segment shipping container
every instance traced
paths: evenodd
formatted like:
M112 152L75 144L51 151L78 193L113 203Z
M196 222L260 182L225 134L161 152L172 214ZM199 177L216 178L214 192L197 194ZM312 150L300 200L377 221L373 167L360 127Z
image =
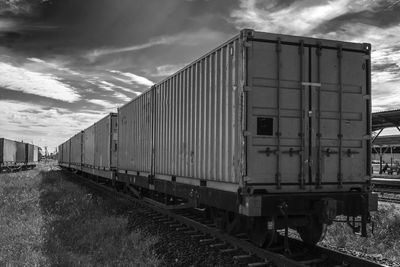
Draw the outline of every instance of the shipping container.
M148 91L119 109L118 116L118 167L120 170L131 171L136 171L150 173L152 164L152 107L152 91Z
M70 166L70 159L71 143L71 139L70 139L63 143L62 154L62 161L65 166L68 167Z
M16 157L16 163L26 163L27 157L27 152L26 145L25 143L16 141L17 150Z
M38 146L34 146L34 155L33 160L34 162L38 162L39 160L39 148Z
M94 146L95 142L95 125L90 126L90 127L83 131L83 165L88 167L92 167L94 166L95 148Z
M11 165L15 164L16 161L17 145L15 141L6 139L4 138L0 138L0 165Z
M27 164L32 164L34 161L34 145L30 144L25 144L27 153L26 158L27 156L26 161Z
M117 138L118 140L117 131L117 113L111 113L99 121L95 125L95 143L94 166L96 167L108 169L114 168L116 167L117 145Z
M151 89L119 109L119 144L118 165L121 170L148 172L156 177L173 176L178 181L197 185L199 180L206 180L208 187L236 192L239 187L250 186L255 190L265 190L272 193L349 191L356 188L363 189L370 175L369 161L370 143L370 76L369 61L370 45L274 34L245 30L237 36L156 85Z
M62 163L63 163L63 149L64 143L58 146L58 148L57 159L59 164Z
M76 166L81 166L83 158L83 131L81 131L70 139L70 162L69 162L71 166L69 167Z

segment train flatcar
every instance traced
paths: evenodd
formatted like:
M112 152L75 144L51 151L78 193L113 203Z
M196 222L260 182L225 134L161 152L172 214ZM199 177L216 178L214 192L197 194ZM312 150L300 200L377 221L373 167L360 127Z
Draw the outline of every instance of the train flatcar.
M324 225L331 223L337 216L358 217L362 235L366 235L366 226L369 220L369 211L376 208L377 200L370 191L370 140L371 130L370 45L267 33L244 29L238 35L159 83L118 110L117 160L115 182L129 188L139 196L153 197L172 205L183 202L188 206L205 208L220 227L230 232L248 231L254 243L261 245L272 240L277 229L295 228L307 243L317 243L323 234ZM71 138L71 165L73 151L82 150L82 137L75 142ZM360 227L348 218L348 222L355 230Z

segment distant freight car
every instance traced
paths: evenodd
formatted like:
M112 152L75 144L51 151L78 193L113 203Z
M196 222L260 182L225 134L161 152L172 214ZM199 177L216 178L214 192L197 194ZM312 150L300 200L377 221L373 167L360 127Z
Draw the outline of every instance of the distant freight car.
M110 114L78 134L68 140L58 147L59 151L58 161L60 166L84 172L84 173L109 179L115 179L115 170L117 162L117 113L110 113Z
M110 114L83 131L83 154L82 171L89 174L110 179L114 178L114 170L116 166L117 135L117 113L110 113Z
M33 168L35 167L39 160L39 147L34 145L16 141L10 140L4 138L0 138L0 170L14 171L22 169Z

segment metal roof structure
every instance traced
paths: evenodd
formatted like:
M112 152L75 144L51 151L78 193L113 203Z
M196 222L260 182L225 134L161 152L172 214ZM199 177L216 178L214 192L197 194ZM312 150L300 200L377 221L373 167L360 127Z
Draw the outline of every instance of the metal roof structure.
M372 130L374 131L381 130L385 128L393 127L397 127L400 131L399 127L400 125L400 109L396 109L398 110L392 110L372 113Z
M381 136L377 138L374 140L373 145L382 146L400 146L400 135L390 135L386 136Z

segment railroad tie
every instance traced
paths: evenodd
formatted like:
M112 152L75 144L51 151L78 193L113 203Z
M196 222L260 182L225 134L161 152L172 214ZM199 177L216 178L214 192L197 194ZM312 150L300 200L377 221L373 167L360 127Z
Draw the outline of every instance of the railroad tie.
M209 247L212 248L216 248L223 247L227 245L226 243L219 243L215 244L210 244Z
M252 257L253 256L249 254L245 254L243 255L239 255L233 256L234 261L235 260L238 260L247 259Z
M238 248L229 248L225 249L220 249L220 252L223 253L227 253L234 252L238 250Z
M248 267L258 267L267 266L267 262L257 262L255 263L250 263L249 262Z

